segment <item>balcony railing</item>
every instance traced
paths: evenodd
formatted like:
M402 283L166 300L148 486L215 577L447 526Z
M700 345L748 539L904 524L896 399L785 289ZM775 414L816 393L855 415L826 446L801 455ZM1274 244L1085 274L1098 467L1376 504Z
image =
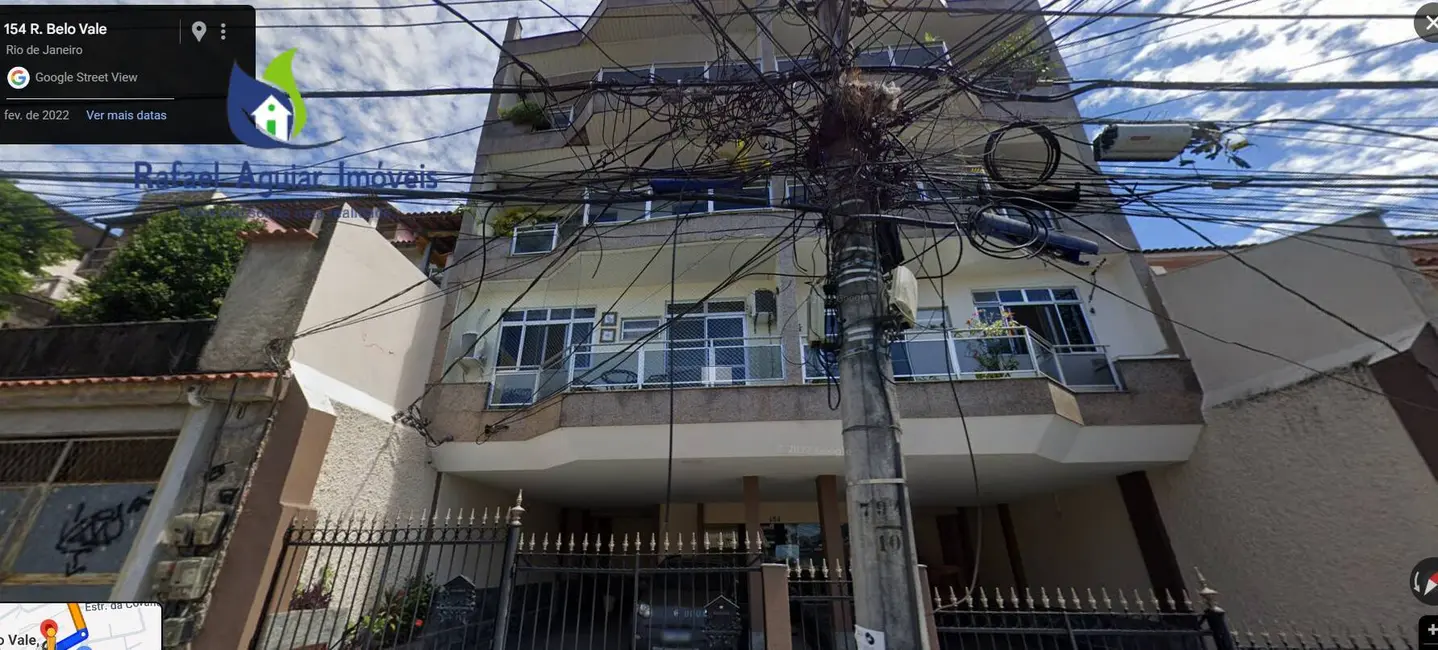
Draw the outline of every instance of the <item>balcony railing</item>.
M583 206L579 206L552 222L520 226L513 228L511 251L511 255L527 255L547 253L556 249L562 243L582 228L584 216Z
M966 329L946 330L922 330L907 332L902 340L891 343L895 379L900 381L959 380L1046 377L1069 388L1079 390L1112 390L1121 388L1120 379L1112 368L1106 345L1053 345L1026 327L1016 327L998 332ZM804 373L806 382L838 381L838 367L832 355L810 347L805 354Z
M588 344L570 347L550 362L536 366L505 365L503 358L496 367L489 399L490 407L513 407L524 406L565 391L624 390L666 388L671 385L682 388L732 386L779 383L784 380L784 360L781 340L775 336L725 339L653 341L640 344L635 342Z

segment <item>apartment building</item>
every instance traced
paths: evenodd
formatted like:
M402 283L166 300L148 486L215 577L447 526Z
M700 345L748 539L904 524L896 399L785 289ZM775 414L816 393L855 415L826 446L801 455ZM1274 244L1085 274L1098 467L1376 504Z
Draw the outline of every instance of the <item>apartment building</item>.
M646 536L658 532L764 534L772 560L840 558L847 534L836 366L810 343L825 338L825 242L816 228L790 228L804 214L786 207L810 190L783 175L737 184L716 200L666 199L647 178L611 190L588 183L598 165L639 166L649 150L627 146L657 138L668 128L645 119L646 110L604 92L574 91L543 106L546 118L519 125L500 119L521 101L511 94L492 98L477 154L475 190L510 190L522 198L539 177L589 189L542 192L571 204L516 200L472 205L464 229L482 237L461 239L446 277L450 326L440 342L423 411L435 440L432 461L446 481L515 490L563 509L567 532ZM923 229L904 229L904 259L920 281L918 324L891 345L920 556L935 585L960 587L974 578L988 586L1088 585L1175 592L1194 580L1178 567L1143 471L1187 461L1202 429L1201 393L1174 331L1152 312L1163 311L1144 259L1106 241L1078 267L1041 259L997 260ZM731 50L719 65L712 33L665 2L609 0L578 29L529 37L511 20L494 85L533 84L536 72L554 86L596 79L668 81L753 73ZM855 37L876 44L861 55L861 65L925 65L986 29L985 16L926 14L921 34L879 30ZM952 130L927 139L934 151L954 151L1016 116L1078 116L1073 102L996 105L960 92L943 102ZM811 35L799 21L772 20L772 49L752 21L728 20L726 42L765 70L792 70L808 63L781 54L802 51ZM914 192L969 201L985 179L976 173ZM1130 248L1135 240L1122 215L1098 211L1084 222ZM663 164L681 169L702 155L677 137L664 139ZM1092 163L1081 128L1065 129L1067 154ZM514 228L512 216L526 213L544 216ZM714 11L740 11L738 3L717 2ZM1005 155L1034 155L1020 142ZM1006 311L1017 322L992 326ZM1006 9L1006 2L964 3Z

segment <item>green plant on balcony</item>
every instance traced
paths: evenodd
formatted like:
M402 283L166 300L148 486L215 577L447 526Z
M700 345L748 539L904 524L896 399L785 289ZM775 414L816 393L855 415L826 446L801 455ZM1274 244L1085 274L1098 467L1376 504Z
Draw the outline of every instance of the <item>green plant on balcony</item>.
M496 236L506 237L512 235L516 228L522 226L551 223L557 220L558 215L554 213L544 213L535 208L524 206L511 208L503 212L493 219L491 225Z
M551 125L549 118L544 108L541 104L528 100L522 100L513 106L500 111L500 117L514 125L524 127L526 126L536 130L549 129Z
M417 639L423 630L432 598L436 589L432 574L415 575L401 585L387 588L371 610L369 614L362 616L345 630L341 647L349 649L370 649L377 650L394 647Z
M977 379L998 379L1008 377L1012 371L1019 369L1020 363L1016 355L1012 337L1015 330L1022 327L1013 317L1010 312L1004 311L999 319L991 320L978 313L966 321L966 326L973 338L967 341L970 355L981 370L975 375Z
M1020 92L1032 89L1039 79L1050 75L1054 70L1044 42L1033 28L1024 28L1014 32L990 45L986 51L978 57L973 69L985 77L981 85L998 87Z
M296 585L289 606L289 610L315 610L328 608L332 597L335 572L326 564L321 570L319 576L309 585Z

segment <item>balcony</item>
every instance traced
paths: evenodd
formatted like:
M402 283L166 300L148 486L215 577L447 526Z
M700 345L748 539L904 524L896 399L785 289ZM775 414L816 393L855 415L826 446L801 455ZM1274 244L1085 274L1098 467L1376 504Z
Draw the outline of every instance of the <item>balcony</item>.
M1045 377L1076 392L1091 391L1112 391L1122 389L1121 379L1113 368L1106 345L1058 345L1050 343L1027 327L1016 327L1000 330L923 330L906 332L902 340L891 343L895 380L902 381L971 380ZM839 371L833 355L811 347L805 353L804 380L811 383L837 382Z
M0 329L0 379L23 379L178 375L196 371L199 357L213 330L214 320L196 320L4 329Z
M514 256L544 254L553 251L585 225L586 213L585 206L579 206L549 222L519 226L513 228L510 254Z
M679 388L697 388L778 384L785 379L783 347L778 337L751 337L730 339L709 339L583 344L565 349L552 361L526 366L521 358L496 365L488 402L491 408L522 407L562 392L661 389L672 386Z

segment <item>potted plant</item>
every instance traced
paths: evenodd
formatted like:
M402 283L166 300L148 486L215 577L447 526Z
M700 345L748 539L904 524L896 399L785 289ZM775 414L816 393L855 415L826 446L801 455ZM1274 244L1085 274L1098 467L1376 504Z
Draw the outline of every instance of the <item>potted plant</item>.
M516 227L553 222L558 217L554 213L542 213L536 208L528 206L521 206L507 209L492 220L491 225L496 236L506 237L512 235Z
M1034 88L1039 80L1051 74L1054 70L1045 43L1030 27L1016 31L992 44L978 59L973 68L985 78L980 84L1020 92Z
M511 107L500 111L500 117L514 125L524 127L529 127L535 130L541 130L548 129L552 126L543 106L535 102L523 98L518 103Z
M263 635L262 650L285 650L317 646L332 646L343 638L345 625L349 618L348 612L331 607L334 586L335 572L326 564L321 568L317 577L310 584L297 584L292 592L287 611L277 612L266 619L266 630Z
M966 321L966 326L977 337L968 341L969 353L981 370L975 375L977 379L999 379L1009 377L1012 371L1019 369L1020 365L1012 338L1015 329L1022 326L1013 319L1011 312L1004 311L998 320L987 320L983 315L978 313Z

